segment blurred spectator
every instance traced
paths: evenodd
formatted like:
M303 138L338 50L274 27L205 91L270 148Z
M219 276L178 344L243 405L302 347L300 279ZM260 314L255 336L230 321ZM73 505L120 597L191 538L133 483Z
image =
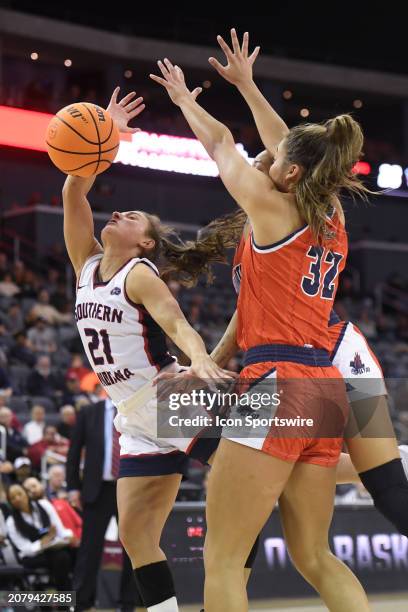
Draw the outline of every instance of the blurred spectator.
M76 405L78 401L85 399L89 401L87 395L81 391L80 382L78 376L75 374L71 374L66 377L65 386L62 397L62 403L65 404Z
M38 356L36 368L29 376L27 382L27 389L29 394L36 396L44 396L53 399L58 395L59 395L62 387L62 382L59 376L51 372L51 365L50 358L44 355L39 357Z
M82 519L66 499L59 499L55 498L50 500L57 512L65 528L70 529L73 533L73 537L71 541L71 546L78 547L81 540L82 532ZM23 484L31 499L37 501L45 498L45 490L43 485L37 478L31 477L26 480Z
M6 370L4 368L0 367L0 395L6 398L12 397L11 396L13 392L10 381L7 374Z
M0 323L0 348L3 352L7 353L11 348L13 344L13 340L11 336L8 332L4 324Z
M72 435L76 420L76 413L75 408L71 405L63 405L60 410L60 421L57 426L57 430L60 435L70 440Z
M15 344L11 348L9 352L9 359L10 363L15 363L25 365L31 368L35 365L36 361L36 356L28 339L26 333L22 331L15 335Z
M35 299L37 295L38 291L39 281L33 271L29 270L24 270L22 277L21 283L18 283L21 289L21 292L19 297L29 299Z
M31 476L32 472L32 467L31 462L29 458L24 456L16 458L13 465L14 469L15 483L18 484L22 484L25 480Z
M7 314L3 320L7 330L13 336L18 333L23 331L25 326L24 321L24 316L21 307L19 303L12 303L9 307Z
M370 312L369 308L365 307L361 310L360 317L356 322L357 325L366 337L370 340L377 338L377 332L375 320L370 316Z
M44 288L48 293L51 297L57 290L60 275L59 271L54 268L49 268L47 275L47 279L44 284ZM64 289L66 284L63 283Z
M13 266L12 271L14 280L19 287L21 288L22 285L24 281L26 272L25 263L20 260L18 260L13 263Z
M66 373L66 377L73 375L77 376L77 377L81 383L85 376L91 372L90 368L85 367L83 363L83 359L82 355L78 354L73 354L71 364ZM86 389L82 389L82 385L81 387L82 391Z
M68 453L69 445L69 441L58 434L55 426L47 425L44 430L44 435L43 439L28 448L28 455L32 462L33 467L38 471L41 467L41 459L46 451L50 451L61 456L66 456ZM50 457L49 462L58 463L60 460Z
M11 273L6 272L0 281L0 295L6 297L13 297L20 292L20 289L13 281Z
M34 351L40 353L51 353L55 352L57 347L56 342L56 334L54 329L48 324L46 319L40 316L36 321L34 326L29 329L27 336L30 343Z
M0 425L4 426L6 430L6 459L12 463L19 457L25 454L25 451L27 447L27 443L23 436L16 428L12 426L13 414L11 410L7 407L2 407L0 410Z
M38 478L34 477L28 477L23 483L24 489L28 492L30 499L37 501L41 499L45 498L45 489L43 485Z
M66 484L65 480L66 476L65 467L61 464L57 464L49 467L48 472L48 481L46 490L46 494L47 498L51 500L55 498L60 498L62 499L67 497L66 488Z
M60 313L67 313L70 306L70 303L67 297L67 288L65 282L60 281L56 287L55 291L51 294L50 301L51 305L57 309Z
M32 407L31 412L31 420L26 423L23 428L23 434L29 445L31 445L36 443L43 439L43 435L45 426L45 410L43 406L37 404Z
M6 525L5 518L1 509L0 510L0 547L4 545L7 535L7 530Z
M7 257L6 253L0 252L0 274L4 274L9 268Z
M28 320L32 321L36 320L40 317L46 320L51 325L56 325L73 322L72 314L68 313L62 314L56 308L50 304L50 299L48 291L42 288L38 294L37 301L29 313Z
M18 551L20 559L24 567L29 568L45 567L49 570L56 588L62 591L69 591L72 587L70 575L71 571L71 559L68 548L73 536L72 531L65 529L55 509L50 502L44 499L37 501L31 500L23 487L19 485L12 485L8 490L8 501L12 511L6 521L7 529L10 539Z

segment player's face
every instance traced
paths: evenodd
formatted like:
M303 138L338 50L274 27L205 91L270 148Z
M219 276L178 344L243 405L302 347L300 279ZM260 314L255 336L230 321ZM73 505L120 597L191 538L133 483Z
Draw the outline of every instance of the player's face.
M301 170L299 165L288 162L286 156L286 146L284 138L279 144L276 149L272 163L269 170L269 175L277 190L286 193L292 191L293 187L298 181L301 175Z
M114 243L118 244L125 249L133 249L136 247L140 247L144 249L148 249L154 247L154 241L147 235L150 228L149 222L145 214L140 211L135 211L119 212L115 211L110 219L102 231L101 236L103 244L108 243Z

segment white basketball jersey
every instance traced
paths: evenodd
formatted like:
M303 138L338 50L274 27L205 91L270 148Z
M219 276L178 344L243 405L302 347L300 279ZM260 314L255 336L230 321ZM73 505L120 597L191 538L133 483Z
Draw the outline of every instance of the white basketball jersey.
M92 367L109 396L115 404L127 399L132 395L144 384L155 376L159 370L175 360L168 352L164 333L142 305L133 303L126 294L125 283L127 275L136 264L148 265L158 275L157 267L146 258L132 258L107 282L98 282L98 271L102 253L88 259L82 269L78 283L75 310L75 318L85 351Z

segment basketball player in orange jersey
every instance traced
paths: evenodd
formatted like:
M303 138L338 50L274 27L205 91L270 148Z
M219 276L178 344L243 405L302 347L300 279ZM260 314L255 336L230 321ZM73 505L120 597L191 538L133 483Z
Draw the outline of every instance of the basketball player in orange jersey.
M166 269L178 272L181 279L193 281L217 255L201 254L194 244L173 243L157 217L138 210L115 212L101 232L101 243L95 238L92 212L87 197L95 178L68 176L63 191L65 244L77 277L77 291L75 314L79 332L89 361L109 396L118 409L115 425L120 434L121 454L117 488L120 537L131 559L139 592L148 612L177 612L178 608L171 573L160 545L161 532L174 503L188 455L207 461L219 441L208 440L203 446L198 438L178 440L184 449L172 445L169 440L157 438L157 411L152 382L159 371L179 371L177 364L166 348L165 332L191 360L189 371L200 378L212 380L231 379L232 374L220 369L208 355L201 337L187 322L178 304L161 278L155 262L163 257ZM136 131L126 124L143 110L142 99L133 100L134 93L117 102L117 88L107 109L120 131ZM116 476L112 465L112 478Z
M315 381L320 393L324 393L325 381L333 391L333 380L342 378L329 359L330 342L327 323L337 288L338 274L344 267L347 250L344 216L336 193L344 187L358 193L364 192L364 187L351 172L361 153L363 136L357 123L348 115L339 116L321 125L301 125L289 130L277 116L279 136L274 147L274 160L268 177L252 168L236 149L231 132L200 107L186 86L182 70L166 59L158 64L163 76L150 75L152 79L165 87L172 101L179 106L193 131L217 164L222 181L232 196L248 215L252 230L242 256L242 276L237 312L238 345L246 352L241 380L268 379L273 382L290 378ZM248 606L243 567L256 537L283 491L286 508L285 533L292 558L299 570L321 595L328 607L335 611L361 612L369 609L365 592L352 572L331 553L328 546L328 530L332 517L337 465L342 445L341 433L333 438L276 438L272 430L261 437L229 439L225 429L213 463L208 487L207 514L205 612L246 611ZM246 40L241 51L235 34L233 47L252 63L257 52L249 56ZM339 385L337 393L339 405L342 401Z
M345 484L363 482L372 496L376 507L398 530L403 535L408 536L408 518L407 514L408 500L408 446L403 445L398 447L388 409L386 397L386 389L381 367L363 334L353 323L340 320L333 310L329 320L329 332L332 348L330 358L348 384L348 397L353 415L349 435L357 434L346 440L350 454L342 453L337 467L336 484ZM238 350L236 335L236 315L235 313L225 333L210 355L220 367L224 367ZM232 279L235 290L239 294L241 274L241 257L249 232L249 225L245 216L239 213L229 216L228 226L239 226L243 228L242 235L235 252L232 269ZM267 175L273 160L266 150L255 157L253 164L256 168ZM211 233L217 232L218 239L222 242L223 232L218 219L200 231L200 238L208 237ZM256 557L259 545L258 537L245 564L245 576L248 580ZM358 473L353 464L353 460L357 466L364 460L366 469ZM360 357L362 367L356 368L356 355ZM283 517L285 509L281 506L280 511ZM361 452L356 455L356 448Z
M341 321L333 311L329 319L329 333L331 344L331 359L349 385L348 397L352 408L353 437L346 439L349 454L342 453L337 472L337 483L362 482L371 495L378 510L404 535L408 536L408 483L407 479L408 465L408 446L398 446L389 413L382 370L361 331L351 322ZM247 59L237 45L236 32L232 30L232 39L235 44L233 53L220 36L218 41L226 56L227 66L223 66L212 57L209 61L222 77L236 86L250 107L264 145L273 149L280 136L283 122L256 87L252 78L252 66L257 54L257 49L252 59ZM254 161L254 167L268 175L274 157L265 149ZM240 261L248 226L236 253L233 268L234 287L238 290L241 271ZM234 333L231 329L219 346L224 354L223 359L216 349L212 355L220 366L230 350L227 345L229 340L231 345ZM248 34L244 33L244 46L248 46ZM361 367L357 367L356 356L361 360Z

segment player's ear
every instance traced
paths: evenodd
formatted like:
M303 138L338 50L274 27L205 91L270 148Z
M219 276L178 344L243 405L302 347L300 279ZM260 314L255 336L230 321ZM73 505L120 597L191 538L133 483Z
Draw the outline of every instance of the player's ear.
M299 164L290 164L286 175L287 180L291 182L292 183L296 183L300 180L303 175L304 170L303 169Z
M140 246L144 249L146 250L150 250L154 249L155 245L155 240L152 238L147 236L143 238L142 238L140 242Z

